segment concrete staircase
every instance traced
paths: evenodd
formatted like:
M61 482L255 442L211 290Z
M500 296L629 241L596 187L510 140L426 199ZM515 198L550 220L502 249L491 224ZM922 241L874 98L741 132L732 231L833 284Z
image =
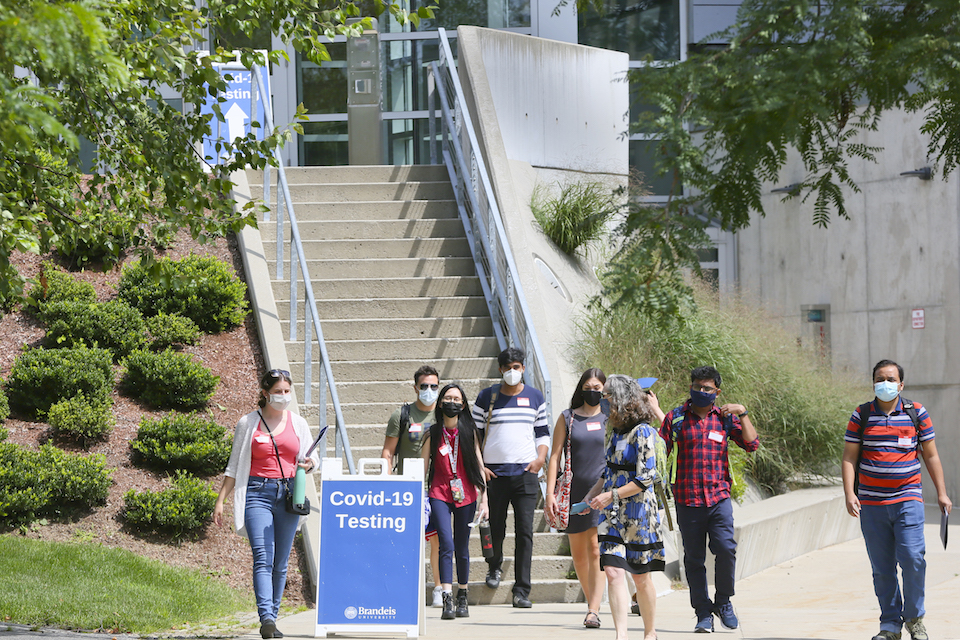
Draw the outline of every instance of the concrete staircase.
M499 379L496 360L499 348L445 168L441 166L384 166L376 167L286 168L325 339L355 460L380 456L387 419L398 406L415 398L412 375L421 364L430 363L439 370L441 382L458 381L470 398ZM535 602L574 601L582 596L577 580L566 579L573 570L565 535L551 533L539 509L536 515L531 599ZM292 373L295 378L298 398L303 399L303 335L289 342L289 280L276 281L276 213L259 225ZM487 603L510 603L513 575L512 513L505 548L504 581L495 592L483 584L486 568L476 535L471 548L471 601ZM312 405L301 402L300 410L310 424L317 424L319 408L315 386ZM262 198L262 173L249 171L248 178L253 198ZM313 383L319 381L319 354L314 350ZM289 250L285 251L285 276L289 277ZM328 456L333 456L333 437L328 437ZM297 296L302 308L305 297L301 286ZM328 421L333 423L333 406L327 406Z

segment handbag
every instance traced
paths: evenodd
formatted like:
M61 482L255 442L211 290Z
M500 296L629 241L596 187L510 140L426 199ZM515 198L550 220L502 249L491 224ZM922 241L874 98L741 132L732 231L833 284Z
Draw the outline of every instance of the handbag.
M562 531L568 527L570 514L570 499L573 474L571 466L571 443L572 411L568 410L564 412L567 425L564 468L557 482L554 493L556 504L555 514L547 516L548 522L552 528Z
M309 498L305 497L302 504L298 504L294 502L294 492L290 482L294 478L291 475L291 478L281 477L281 483L284 488L284 502L285 510L289 513L303 516L310 514L310 505ZM283 469L277 446L273 435L261 413L258 411L261 419L267 430L274 448L281 474L283 474Z

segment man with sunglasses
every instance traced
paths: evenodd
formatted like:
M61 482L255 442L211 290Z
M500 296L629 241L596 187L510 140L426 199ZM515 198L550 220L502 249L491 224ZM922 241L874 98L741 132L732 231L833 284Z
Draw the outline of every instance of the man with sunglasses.
M736 550L730 489L730 474L727 453L729 440L749 453L759 447L758 436L743 405L730 403L718 407L715 402L721 391L721 375L714 367L705 366L693 369L691 376L690 398L681 406L666 414L659 432L666 443L668 455L675 445L678 449L675 483L673 487L678 523L682 538L685 571L689 588L691 604L697 614L696 633L709 633L713 631L713 616L717 615L725 628L735 629L740 625L730 600L734 593ZM715 556L715 600L710 599L705 565L708 534L710 539L709 547Z
M436 369L429 365L422 365L414 374L414 388L416 400L395 410L389 418L381 457L388 461L388 470L393 473L402 473L404 461L409 458L420 460L423 437L427 435L434 420L434 415L439 389L439 375ZM442 596L438 570L439 544L436 530L429 524L424 536L430 544L431 567L434 583L433 597L431 603L433 607L442 607Z

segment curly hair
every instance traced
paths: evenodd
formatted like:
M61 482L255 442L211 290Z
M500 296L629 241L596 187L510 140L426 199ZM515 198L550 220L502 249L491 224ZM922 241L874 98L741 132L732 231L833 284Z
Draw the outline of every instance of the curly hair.
M646 392L642 390L636 380L628 376L620 374L613 374L608 377L604 387L604 392L608 397L610 405L610 415L608 422L613 430L619 433L624 433L641 423L650 423L655 417Z

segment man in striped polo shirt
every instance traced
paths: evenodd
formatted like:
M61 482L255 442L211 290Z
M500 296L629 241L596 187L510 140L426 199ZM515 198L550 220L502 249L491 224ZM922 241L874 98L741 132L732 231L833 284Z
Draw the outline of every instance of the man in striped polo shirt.
M531 572L533 537L533 519L539 491L538 473L546 461L550 436L544 395L537 389L523 383L524 351L512 347L503 351L497 358L503 382L481 390L471 410L476 426L483 431L483 458L489 504L493 557L488 560L487 586L496 590L500 582L508 505L513 504L515 527L515 580L512 603L516 608L530 608Z
M953 504L947 495L941 463L937 452L931 419L922 405L913 402L917 420L916 426L911 415L910 401L902 400L904 369L891 360L880 360L872 370L876 398L854 412L847 426L842 464L842 475L847 509L851 516L860 518L862 531L873 572L874 586L881 610L880 631L872 640L899 640L904 624L913 640L927 640L928 636L923 623L925 574L924 511L919 450L936 489L940 508L949 514ZM902 596L897 574L898 563L903 577ZM865 421L861 409L868 414ZM859 485L855 490L855 475Z

